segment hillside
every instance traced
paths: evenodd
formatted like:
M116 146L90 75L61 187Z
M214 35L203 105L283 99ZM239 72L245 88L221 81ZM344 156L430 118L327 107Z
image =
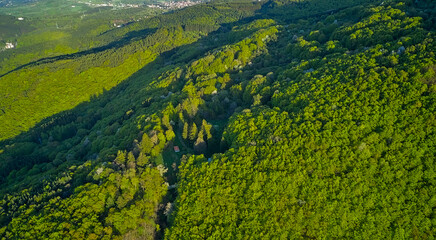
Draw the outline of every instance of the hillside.
M64 110L70 109L80 103L89 100L91 96L100 94L104 89L108 90L122 81L152 61L163 52L170 50L181 45L192 43L209 32L217 29L218 25L239 19L250 14L251 8L259 8L260 4L250 4L246 10L236 8L216 9L206 6L197 11L198 7L194 7L176 12L170 15L161 15L154 18L133 23L127 26L109 31L102 35L97 39L108 44L76 53L72 50L71 54L45 58L18 68L1 77L0 88L0 120L5 124L0 131L0 140L14 136L20 132L25 131L46 117ZM32 37L32 43L29 47L33 48L38 38ZM26 81L14 81L18 78ZM60 48L61 44L55 47Z
M113 32L121 32L121 28L138 21L157 15L167 10L144 7L120 9L114 9L111 7L92 7L78 11L62 11L59 15L59 9L68 10L71 6L59 6L55 4L50 10L36 6L23 6L24 9L29 9L36 12L28 17L22 9L13 14L7 11L8 8L0 8L0 52L0 76L3 76L28 64L32 64L41 59L86 51L98 47L102 47L116 40L121 40L121 35L114 36ZM13 49L5 49L6 42L13 44ZM52 11L54 14L47 13Z
M194 6L138 22L107 33L108 45L91 50L42 60L1 77L2 116L0 155L0 236L5 239L247 239L353 238L358 239L431 239L435 237L436 190L435 186L436 120L435 112L436 82L435 4L427 1L314 1L216 2Z

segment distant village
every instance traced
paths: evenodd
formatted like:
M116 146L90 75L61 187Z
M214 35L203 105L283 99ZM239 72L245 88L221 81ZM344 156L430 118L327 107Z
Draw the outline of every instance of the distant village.
M173 1L156 4L152 4L148 5L147 6L151 8L168 9L178 9L183 8L201 3L201 1L191 1L187 0L189 1Z
M138 8L144 6L140 4L133 4L115 3L101 3L99 4L95 3L90 2L92 1L85 2L87 1L78 1L78 3L85 4L91 7L112 7L117 8L115 7L122 8ZM75 7L74 5L71 7Z
M201 3L201 1L192 1L186 0L188 1L173 1L160 3L144 5L145 4L136 4L114 3L98 3L100 4L89 2L91 1L79 1L78 3L86 4L87 5L91 7L103 7L124 8L137 8L146 6L150 8L167 9L178 9L183 8ZM76 6L71 6L74 7Z

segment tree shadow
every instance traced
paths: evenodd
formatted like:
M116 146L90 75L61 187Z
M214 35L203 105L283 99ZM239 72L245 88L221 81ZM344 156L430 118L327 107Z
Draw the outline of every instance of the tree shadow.
M15 202L18 206L28 204L29 196L36 196L44 191L43 187L50 185L57 179L70 172L71 167L80 166L87 161L91 162L92 166L113 160L118 150L131 150L134 146L134 139L139 139L141 132L136 126L137 119L147 112L154 112L162 107L165 102L160 96L165 93L165 89L150 92L144 91L145 87L167 71L183 66L192 59L205 54L213 49L242 40L248 32L237 35L230 34L232 27L241 24L237 22L222 25L219 29L191 44L185 45L163 53L154 60L115 87L91 98L89 102L83 102L72 109L60 112L44 119L27 131L9 139L0 142L0 195L16 193L20 202ZM67 198L73 194L75 188L93 180L81 173L68 183L69 187L54 186L59 192L51 197ZM176 193L174 189L165 199L174 200ZM142 37L136 33L130 36L129 41ZM6 223L11 220L2 216L0 223ZM109 47L116 48L117 44L121 46L126 43L118 42ZM104 49L95 50L79 53L84 55ZM26 192L25 196L20 193L24 188ZM46 61L55 61L54 58Z
M214 49L240 41L245 38L250 31L242 32L238 35L231 34L232 28L252 21L256 19L271 16L279 20L281 15L270 15L267 8L262 8L257 15L231 23L221 25L219 29L191 44L181 46L163 53L153 61L113 88L98 96L94 96L89 102L82 103L72 109L58 113L41 121L29 130L13 138L0 142L0 190L0 196L11 191L19 192L25 188L32 189L31 194L37 193L45 182L53 181L61 173L74 165L79 165L89 160L103 162L112 160L118 150L131 150L134 146L134 140L139 138L141 131L136 125L136 121L146 113L155 112L169 102L160 97L169 91L166 89L156 89L147 92L143 89L154 81L165 72L184 65ZM148 29L143 32L135 32L118 41L103 47L88 50L80 53L39 60L32 64L41 64L80 56L123 46L129 42L141 39L157 29ZM259 72L254 65L240 70L248 72L242 74L234 73L233 77L248 79ZM61 197L67 197L74 192L74 187L83 184L84 179L74 183L67 194ZM235 108L222 115L222 120L228 119L236 110ZM173 191L165 201L174 201L178 193ZM175 82L176 89L181 89L185 83ZM301 17L297 17L286 22L296 21ZM264 56L256 57L261 60ZM163 237L162 233L156 237ZM316 16L321 12L311 15ZM330 14L330 11L322 14Z
M242 32L237 35L231 34L232 28L251 21L259 16L254 16L230 23L223 24L215 31L193 43L175 48L169 51L164 52L154 60L115 87L102 93L98 96L91 97L90 101L81 103L72 109L60 112L44 119L27 131L9 139L0 142L0 190L0 194L25 188L40 186L42 182L54 180L58 173L70 167L97 158L99 149L110 148L113 153L117 149L128 149L132 148L133 139L137 138L138 129L134 130L136 134L131 134L124 140L111 145L109 140L101 146L94 146L92 142L85 144L92 138L106 138L105 130L114 135L126 123L134 127L134 120L140 115L138 110L145 111L160 107L161 102L148 99L143 92L144 87L166 71L183 65L213 49L242 40L250 31ZM20 68L52 62L62 59L69 59L110 49L114 49L143 38L157 30L155 29L146 29L142 31L132 32L120 40L104 46L73 54L43 59L20 67ZM125 114L129 111L133 111L133 114Z

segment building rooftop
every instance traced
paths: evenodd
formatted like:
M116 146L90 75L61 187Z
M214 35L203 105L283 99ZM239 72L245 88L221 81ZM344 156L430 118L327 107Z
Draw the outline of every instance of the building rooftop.
M174 152L178 153L179 151L180 153L180 148L178 146L174 146Z

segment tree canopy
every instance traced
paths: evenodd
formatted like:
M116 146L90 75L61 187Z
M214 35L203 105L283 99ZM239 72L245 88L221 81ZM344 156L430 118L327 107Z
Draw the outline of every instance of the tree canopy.
M6 83L18 78L0 105L11 111L2 113L4 138L0 145L0 238L5 239L23 238L76 239L299 239L305 238L364 239L434 239L435 227L436 80L435 3L426 1L313 1L228 2L219 1L188 8L134 23L111 33L114 38L128 34L139 34L128 43L98 52L23 68L1 78ZM19 131L17 127L28 130L12 138ZM55 98L63 100L56 104L49 103Z

